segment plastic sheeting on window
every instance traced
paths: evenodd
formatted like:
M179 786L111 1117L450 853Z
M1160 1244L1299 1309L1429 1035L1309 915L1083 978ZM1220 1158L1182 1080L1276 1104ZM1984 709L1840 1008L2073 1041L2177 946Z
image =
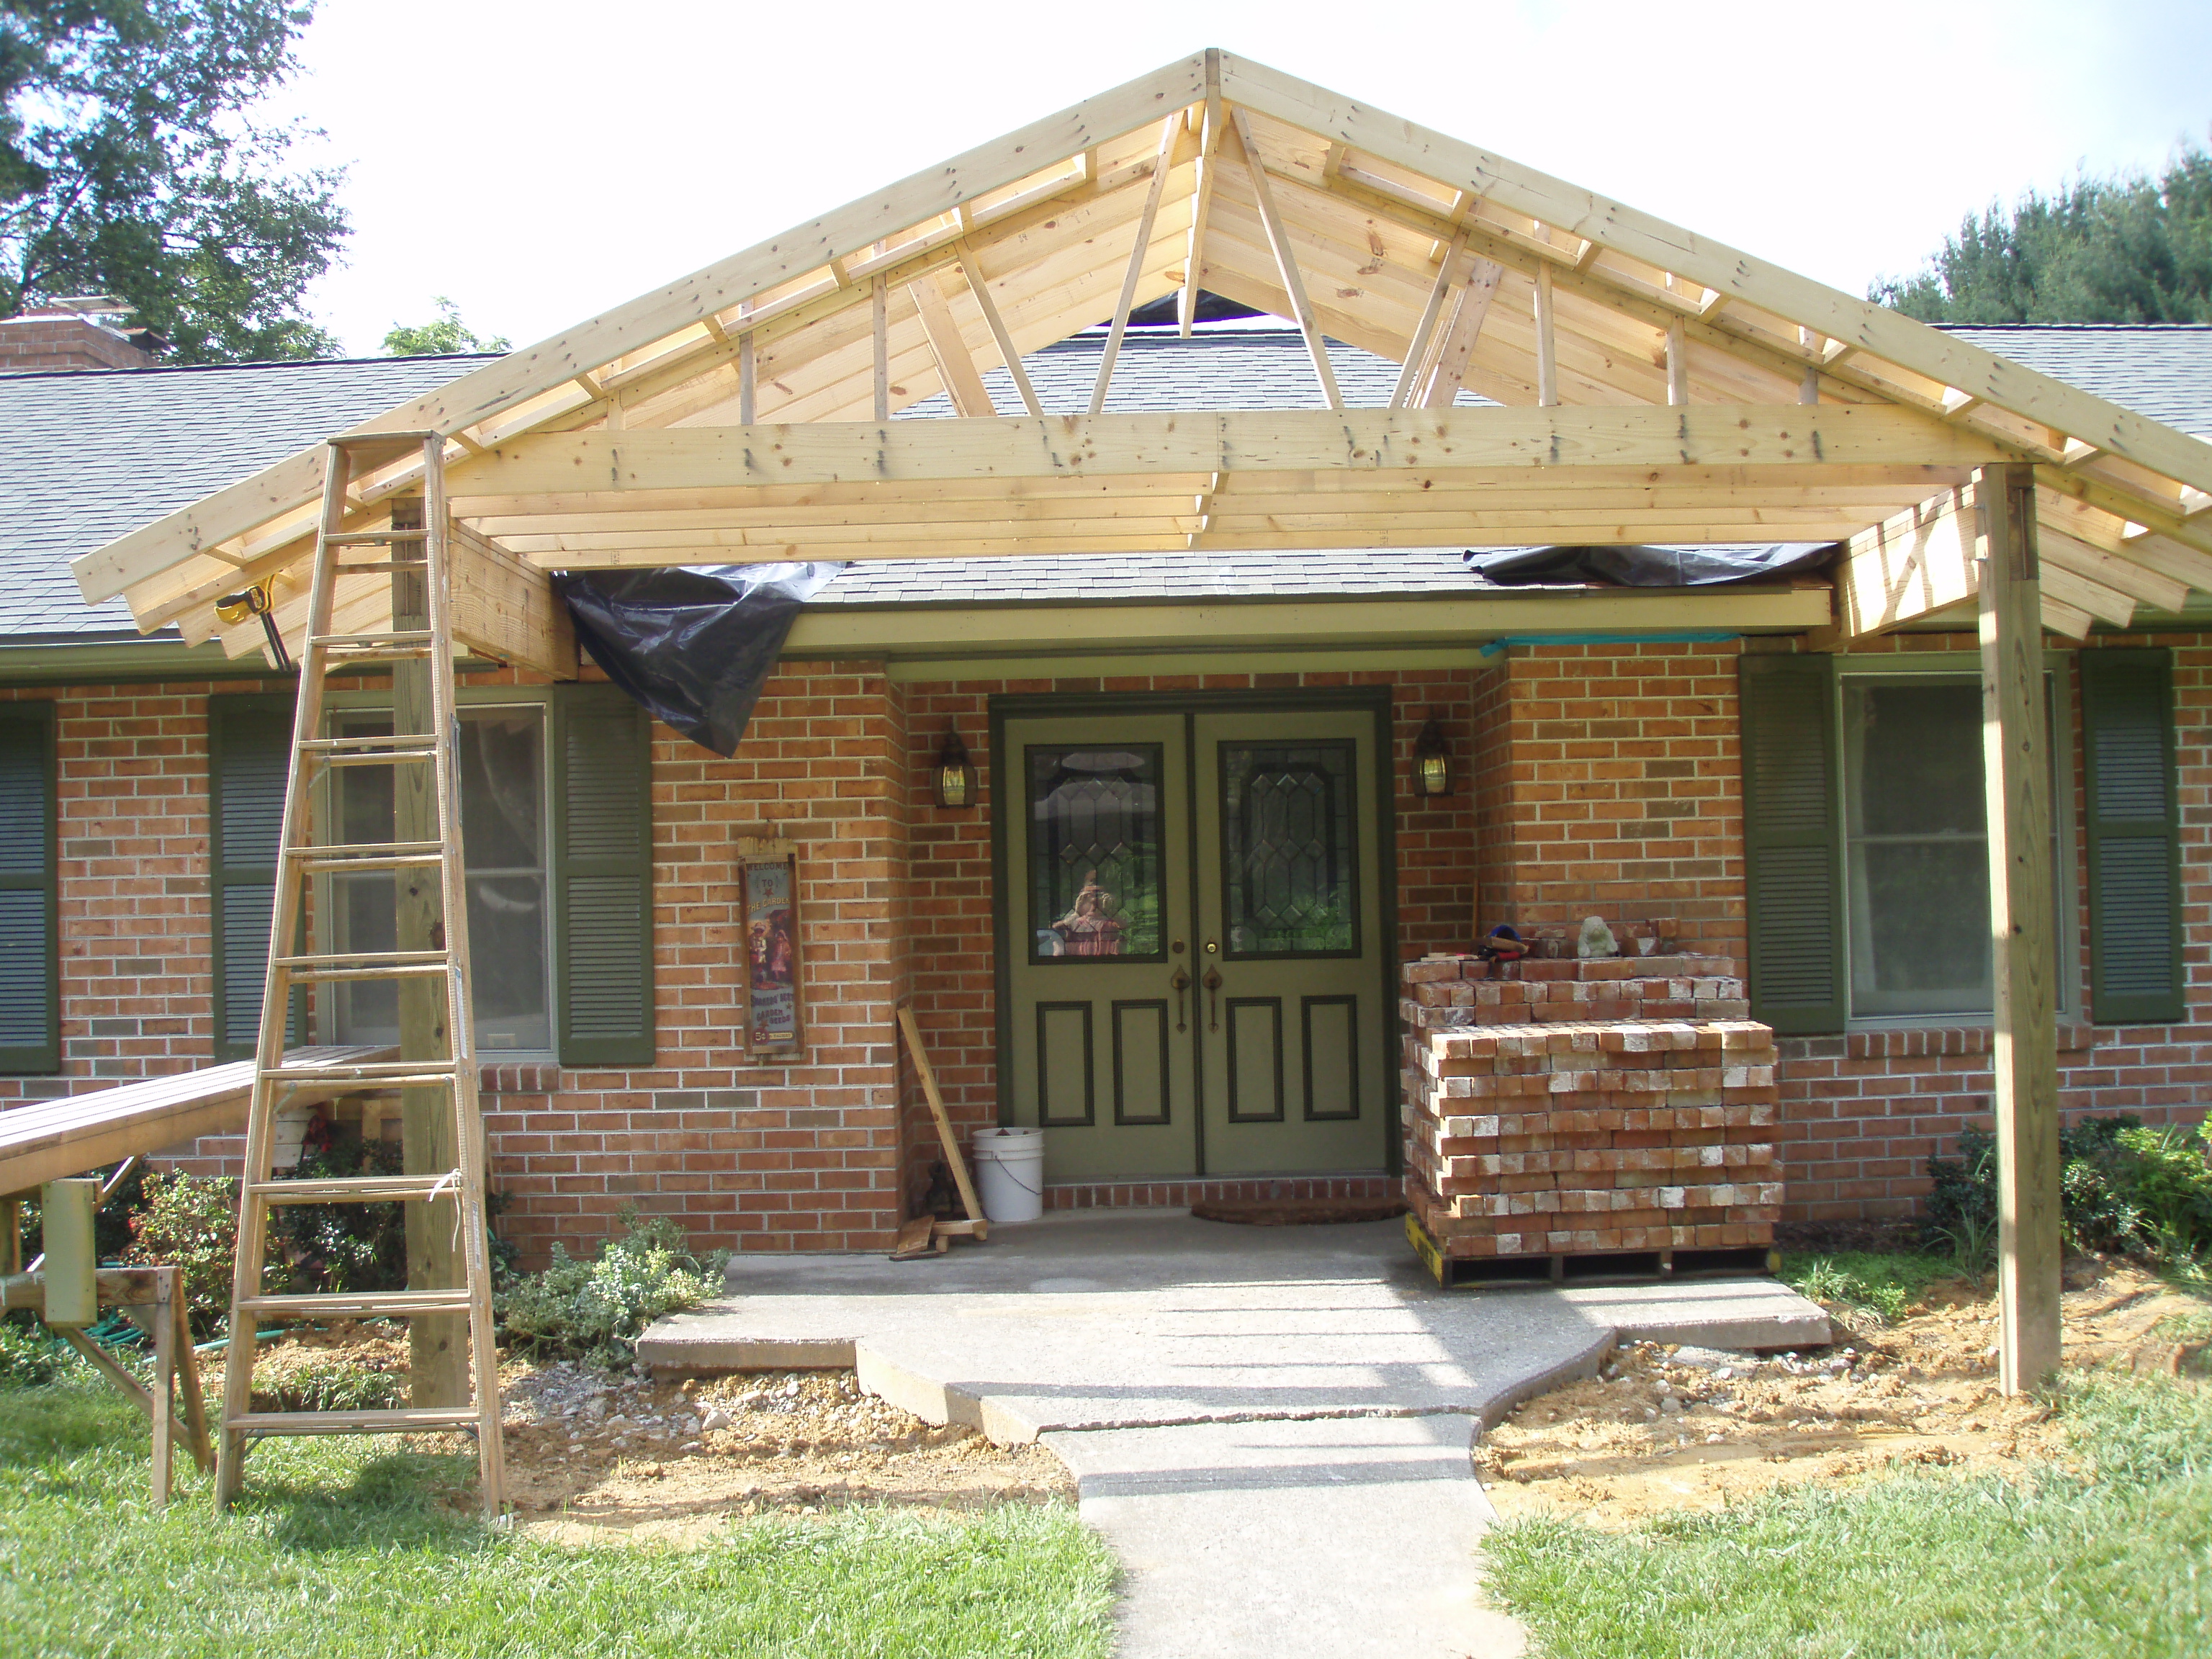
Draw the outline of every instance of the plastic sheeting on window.
M729 757L741 740L756 702L800 607L843 568L841 563L810 562L558 574L553 579L574 621L579 643L614 683L666 724L719 756Z

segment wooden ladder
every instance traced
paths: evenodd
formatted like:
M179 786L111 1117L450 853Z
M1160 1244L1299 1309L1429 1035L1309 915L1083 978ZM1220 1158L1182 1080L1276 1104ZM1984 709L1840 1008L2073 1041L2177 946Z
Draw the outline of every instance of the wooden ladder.
M292 756L283 813L270 944L246 1136L215 1498L219 1510L238 1495L246 1447L256 1437L306 1434L473 1431L477 1438L483 1506L489 1519L500 1515L505 1479L484 1202L483 1149L472 1025L458 780L451 582L441 439L408 432L331 440L300 673ZM452 1407L331 1412L253 1411L251 1384L258 1323L262 1318L467 1316L471 1402ZM364 1293L272 1295L263 1291L267 1221L274 1204L434 1201L457 1206L462 1285ZM453 1115L456 1168L431 1173L309 1180L271 1178L275 1121L295 1089L337 1083L364 1091L435 1091ZM296 986L431 981L443 994L443 1054L410 1054L407 1021L398 1060L333 1060L284 1049L288 1014ZM434 870L443 934L441 948L316 953L300 933L304 880L317 874ZM312 803L318 778L335 768L391 766L398 798L406 768L428 767L437 834L434 839L317 843ZM427 659L431 730L377 738L321 735L325 679L333 673ZM344 530L349 485L357 473L419 453L423 465L422 527ZM380 573L393 578L393 625L371 632L333 631L339 577ZM343 563L341 555L352 547L382 550L375 562ZM410 611L427 615L428 627L405 625Z

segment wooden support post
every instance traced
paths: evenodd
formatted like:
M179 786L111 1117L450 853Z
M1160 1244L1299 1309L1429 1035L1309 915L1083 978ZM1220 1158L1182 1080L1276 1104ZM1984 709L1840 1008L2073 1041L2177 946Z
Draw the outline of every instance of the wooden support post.
M1547 260L1538 268L1534 287L1534 317L1537 398L1540 406L1553 407L1559 404L1553 313L1553 282L1551 264Z
M2056 1032L2056 950L2051 843L2051 807L2033 467L2025 464L1978 468L1973 489L1982 534L1978 601L1984 696L1985 790L1995 986L1995 1093L1999 1179L2000 1388L2014 1395L2033 1388L2058 1364L2061 1343L2061 1231Z
M740 337L738 345L739 400L739 424L750 426L757 421L756 345L753 332L748 330Z
M1220 51L1210 48L1205 52L1205 94L1199 154L1194 165L1192 219L1188 235L1185 276L1178 299L1178 330L1183 338L1191 336L1200 287L1206 228L1217 176L1217 155L1220 147L1224 107L1220 90Z
M1089 408L1092 415L1103 413L1114 368L1121 350L1134 297L1150 249L1157 215L1173 157L1173 148L1182 121L1181 112L1162 122L1159 143L1147 193L1137 222L1133 246L1098 369Z
M886 422L890 418L888 333L888 280L880 274L871 280L871 307L872 350L872 416L877 422Z
M1667 365L1668 403L1673 406L1686 405L1689 401L1689 384L1685 325L1680 319L1669 324L1667 334Z
M469 1401L465 1316L445 1313L410 1321L411 1403L422 1409L465 1406ZM460 1260L455 1243L458 1200L450 1196L404 1206L409 1288L451 1290L462 1285ZM406 1090L401 1100L404 1170L409 1174L442 1174L459 1167L455 1118L446 1091L434 1087ZM402 980L397 987L401 1060L441 1060L447 1057L447 1000L442 982L425 975ZM437 868L416 866L395 872L397 950L428 951L443 949L446 931ZM431 767L421 765L393 766L394 835L402 841L437 842L441 834ZM410 659L392 667L393 732L427 734L435 730L430 662ZM402 569L392 574L392 626L404 630L429 627L426 576ZM416 497L393 501L394 529L423 529L423 502ZM419 564L424 557L420 540L392 544L394 564Z
M1264 233L1277 263L1279 276L1309 352L1326 404L1333 410L1345 408L1328 355L1295 258L1290 234L1277 207L1263 163L1253 140L1249 117L1243 108L1231 108L1229 125L1237 136L1237 147L1252 185Z
M1443 316L1467 240L1464 231L1445 246L1435 283L1409 343L1389 406L1395 410L1413 405L1424 370L1428 368L1431 343L1440 319Z

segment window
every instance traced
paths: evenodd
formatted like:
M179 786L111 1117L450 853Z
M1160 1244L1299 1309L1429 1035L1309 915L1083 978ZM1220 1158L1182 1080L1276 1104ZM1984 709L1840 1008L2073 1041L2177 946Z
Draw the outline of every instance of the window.
M1850 1013L1855 1018L1951 1014L1986 1015L1994 1006L1979 674L1846 675L1841 675L1844 823ZM2060 859L2062 808L2051 814L2056 939L2064 939L2070 871ZM2064 727L2056 708L2051 712L2052 799L2056 804Z
M642 710L611 685L561 685L549 696L463 692L457 757L477 1047L484 1057L550 1054L574 1066L650 1064L653 1055L651 918L650 733ZM349 951L392 950L398 939L398 884L388 872L325 876L315 897L326 949ZM352 844L392 838L397 768L356 765L332 770L323 806L336 836ZM398 991L391 981L331 985L332 1041L389 1042L398 1040ZM335 698L328 730L337 737L390 733L389 708L360 699Z
M1741 660L1749 969L1753 1015L1784 1032L1838 1031L1851 1023L1988 1018L1993 998L1979 662L1963 654L1898 659L1747 655ZM2070 749L2064 673L2047 675L2053 791L2051 862L2061 1010L2073 1006L2075 889L2071 843Z
M1163 750L1155 744L1115 748L1030 747L1024 751L1029 779L1031 960L1099 957L1164 960L1158 793Z
M545 708L542 705L507 703L461 709L458 768L477 1042L480 1053L548 1052L554 1048L550 990ZM331 877L331 948L345 952L397 949L397 883L388 872ZM343 840L355 844L392 838L396 767L342 768L334 778L334 820ZM334 986L339 1041L389 1042L398 1039L398 986L391 981ZM330 721L332 736L388 736L392 720L383 711L341 710Z
M0 1073L21 1074L59 1071L55 712L50 701L0 702Z
M1224 743L1220 752L1224 896L1231 957L1356 954L1358 903L1355 890L1354 744L1332 742L1300 744Z

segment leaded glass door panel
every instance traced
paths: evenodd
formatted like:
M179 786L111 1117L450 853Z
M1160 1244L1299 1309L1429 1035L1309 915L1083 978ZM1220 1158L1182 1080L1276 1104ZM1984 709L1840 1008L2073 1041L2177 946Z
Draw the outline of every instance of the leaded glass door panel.
M1176 970L1190 973L1187 921L1192 899L1186 720L1181 714L1009 720L1004 749L1009 775L997 788L998 809L1012 815L1006 827L1009 915L1008 1020L1015 1122L1047 1128L1046 1178L1053 1182L1191 1175L1197 1168L1194 1054L1190 1040L1190 989L1174 990Z
M1196 777L1197 969L1206 1003L1199 1046L1206 1171L1218 1176L1380 1169L1385 1159L1387 1081L1382 966L1383 928L1373 718L1363 710L1200 714L1193 723Z

